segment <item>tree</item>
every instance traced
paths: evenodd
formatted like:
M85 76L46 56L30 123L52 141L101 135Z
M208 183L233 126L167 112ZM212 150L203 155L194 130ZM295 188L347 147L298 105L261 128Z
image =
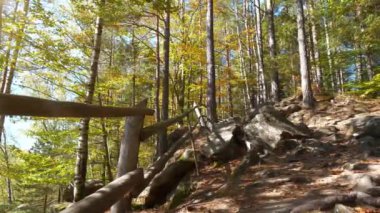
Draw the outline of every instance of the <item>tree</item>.
M212 122L216 122L218 121L216 108L217 108L216 99L216 95L215 72L215 67L214 44L214 31L213 4L213 0L208 0L207 3L207 16L206 20L207 42L207 70L208 74L207 99L207 114L209 118Z
M170 22L171 4L171 0L166 0L165 5L165 9L164 32L164 42L163 46L164 50L164 67L163 71L162 90L162 96L161 117L161 121L166 121L169 117L169 80L170 72L169 74L170 66ZM158 151L159 149L158 156L160 156L164 154L168 148L166 129L160 133L158 147L159 145Z
M323 72L320 63L320 57L318 36L317 27L317 16L316 18L314 7L315 7L314 2L315 1L309 1L310 3L309 7L310 9L310 13L311 19L310 21L311 25L311 29L313 49L311 55L312 53L312 58L314 62L314 64L316 75L316 81L318 89L321 90L323 89Z
M271 60L270 59L271 65L271 96L273 101L278 102L280 99L280 90L279 92L280 86L279 77L277 64L276 59L276 54L277 56L276 49L276 45L275 28L274 21L273 4L272 0L266 0L267 11L268 27L268 39L269 53Z
M84 198L84 189L87 171L88 151L88 142L89 128L90 118L85 118L81 120L80 130L81 128L80 137L78 144L77 157L75 170L74 187L74 201L78 201ZM89 82L87 86L87 93L85 103L90 105L93 101L93 98L95 90L95 85L97 77L98 77L99 61L101 49L101 42L103 30L103 19L99 14L96 20L96 28L93 49L91 61L90 74L90 78ZM105 4L105 0L102 0L99 6L99 9L102 10Z
M303 100L303 104L304 106L309 108L314 106L314 99L313 94L311 89L309 68L307 56L307 52L305 30L305 22L303 6L304 5L303 0L297 0L297 29L298 35L297 33L299 51L300 65L301 81L301 85Z
M255 5L256 25L256 37L257 57L257 68L258 66L257 75L257 84L258 88L257 95L258 104L262 104L265 103L267 98L265 81L264 68L263 50L262 37L261 15L260 1L261 0L255 0Z

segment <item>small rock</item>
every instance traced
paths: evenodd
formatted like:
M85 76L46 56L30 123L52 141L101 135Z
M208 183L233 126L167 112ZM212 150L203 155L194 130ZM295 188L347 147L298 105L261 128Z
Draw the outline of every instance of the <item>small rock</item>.
M350 170L367 170L368 168L368 164L360 163L345 163L347 164L343 165L343 169Z
M355 213L355 210L353 208L346 206L342 204L336 204L334 208L334 211L332 212L337 213Z
M304 184L309 183L311 182L309 178L302 176L294 176L290 178L290 182L292 182L296 184Z

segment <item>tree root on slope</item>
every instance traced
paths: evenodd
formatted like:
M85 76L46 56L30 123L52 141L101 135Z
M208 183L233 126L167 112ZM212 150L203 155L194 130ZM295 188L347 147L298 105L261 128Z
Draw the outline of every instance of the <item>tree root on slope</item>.
M329 210L333 208L336 204L345 204L350 206L355 205L367 205L373 207L379 208L380 206L380 197L372 197L371 195L361 192L354 191L354 192L349 193L341 195L329 196L328 196L324 198L312 201L302 205L296 207L291 210L291 213L301 213L316 210Z

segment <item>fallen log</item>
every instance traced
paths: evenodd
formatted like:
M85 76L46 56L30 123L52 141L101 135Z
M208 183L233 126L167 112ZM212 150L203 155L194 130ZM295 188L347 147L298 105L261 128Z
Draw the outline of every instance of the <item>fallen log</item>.
M195 169L195 162L191 160L181 160L174 162L167 166L160 174L156 175L151 184L149 190L148 195L145 200L145 208L151 208L157 205L161 205L165 203L169 194L176 189L178 185L185 176L190 173Z
M148 186L151 181L155 176L158 173L164 168L166 163L181 146L182 145L191 137L190 131L189 131L170 147L170 149L155 162L146 170L142 183L138 185L132 193L133 198L134 197L138 197L141 192Z
M63 213L89 213L87 212L96 213L102 213L109 209L112 205L126 194L132 191L136 185L143 180L143 169L137 169L124 175L116 179L104 187L103 187L94 193L86 197L82 200L72 205L66 209L60 212Z

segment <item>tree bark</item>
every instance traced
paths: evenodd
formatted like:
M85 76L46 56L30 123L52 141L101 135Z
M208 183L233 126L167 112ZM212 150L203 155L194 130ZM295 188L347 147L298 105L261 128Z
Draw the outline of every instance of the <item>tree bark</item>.
M226 68L227 74L227 86L228 102L228 106L229 116L232 117L234 116L234 108L233 104L232 87L231 83L232 75L232 70L230 60L230 53L229 40L226 40L226 54L227 70ZM228 36L227 25L225 28L225 37L227 38Z
M169 115L169 78L170 72L169 74L170 56L170 19L171 7L170 0L166 0L165 18L164 25L165 25L164 32L165 37L164 38L164 61L163 80L162 85L163 83L162 94L162 103L161 120L164 121L168 119ZM168 148L167 136L167 132L166 129L160 133L159 138L158 148L159 152L157 153L159 157L160 156L166 152Z
M326 18L327 17L323 17L323 21L325 30L326 48L328 60L329 69L331 77L331 86L333 91L337 90L336 89L336 84L335 73L333 67L332 53L331 52L330 39L328 25Z
M161 68L160 59L160 34L159 29L160 19L158 14L156 17L156 69L155 78L156 82L155 101L155 112L156 122L159 122L160 120L160 105L159 107L160 99L160 66Z
M247 78L246 69L246 63L243 50L243 44L241 36L241 27L239 23L240 20L238 14L238 10L237 1L235 0L233 2L235 9L234 7L235 20L237 27L238 42L239 48L239 53L240 71L241 75L244 81L244 87L243 91L244 97L244 102L245 112L247 113L249 110L251 106L250 103L252 103L251 98L249 91L250 91L248 82Z
M207 16L206 20L207 42L207 68L208 76L207 99L207 113L209 118L212 122L216 122L218 121L217 114L216 91L215 74L215 68L214 45L214 31L213 8L213 0L208 0L207 3Z
M256 39L258 67L257 74L258 92L257 90L258 104L266 103L266 98L267 98L265 81L264 70L263 50L262 39L262 34L261 17L260 0L255 0L255 4L256 24Z
M275 27L274 22L273 3L272 0L266 0L268 23L268 38L269 52L271 59L271 90L271 94L272 100L277 103L280 99L280 85L279 78L278 69L276 61L276 57L277 53L276 46Z
M102 137L103 146L104 150L104 162L107 173L107 176L110 183L113 179L112 171L110 162L110 157L108 145L108 131L107 133L105 118L101 118ZM100 94L99 95L99 102L100 106L102 106L102 102Z
M323 73L322 69L320 65L320 54L318 46L318 36L316 23L314 11L314 2L313 0L308 2L310 2L311 26L312 40L312 41L314 45L314 49L313 52L312 52L315 64L316 77L316 81L318 89L321 90L323 89Z
M368 80L371 81L374 76L374 72L372 66L372 58L370 54L369 52L368 54L368 50L366 54L364 54L364 56L366 61L366 65Z
M2 34L3 22L3 18L2 13L3 15L3 10L4 0L0 0L0 47L2 47Z
M88 151L88 138L90 118L85 118L81 120L80 129L80 137L78 143L77 155L75 171L74 186L74 201L76 202L84 198L84 189L86 178L87 169ZM91 68L90 66L91 73L89 82L87 86L87 93L85 103L90 104L92 103L95 90L95 85L98 74L99 64L99 60L101 49L101 41L103 29L103 20L99 15L96 20L96 28L91 63ZM102 0L99 7L102 10L105 4L105 0Z
M15 72L19 53L21 49L24 38L24 34L25 28L27 22L27 18L29 10L29 0L24 1L23 15L21 18L21 23L18 28L15 37L15 44L12 57L10 53L11 51L11 47L10 45L6 53L6 63L4 64L4 68L2 78L2 82L1 89L0 93L9 94L11 93L11 87L13 83L14 73ZM6 177L6 182L8 197L8 203L11 204L13 200L12 182L10 178ZM9 163L9 157L7 147L7 145L4 134L4 156L6 164L7 170L9 171L10 164ZM1 143L4 132L5 115L0 115L0 145ZM18 0L15 7L15 14L13 18L14 23L16 19L16 12L18 8ZM1 8L1 12L2 14L4 0L0 0ZM11 44L14 35L12 31L9 39ZM2 23L2 16L1 19L1 25ZM2 30L2 26L1 26L0 30ZM8 64L10 58L10 64ZM1 34L0 37L1 40Z
M299 50L300 66L301 80L301 84L303 99L303 104L304 106L309 108L314 106L314 99L310 83L310 74L308 68L307 51L305 35L305 24L303 6L303 0L297 0L297 22L298 42Z
M4 159L6 165L6 169L9 174L10 168L9 155L8 151L8 147L5 134L6 133L2 132L4 135L3 151ZM7 192L8 203L11 204L13 203L13 197L12 182L10 178L8 177L6 177L5 180L6 184ZM0 134L0 137L2 137L2 134ZM1 142L0 144L1 146Z

